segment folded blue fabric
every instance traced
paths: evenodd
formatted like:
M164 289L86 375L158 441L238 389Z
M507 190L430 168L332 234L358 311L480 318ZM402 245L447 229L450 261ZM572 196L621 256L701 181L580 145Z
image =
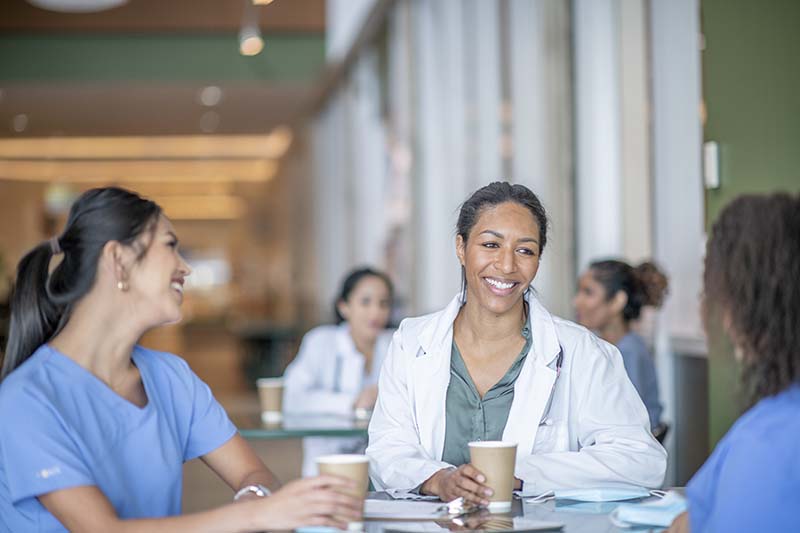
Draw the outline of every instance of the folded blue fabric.
M635 504L631 503L621 504L609 515L612 522L619 527L629 527L637 525L668 527L676 517L687 509L686 498L674 491L668 491L664 497L658 500Z
M556 500L560 500L564 499L587 502L598 502L621 501L647 497L651 495L650 490L640 487L621 488L611 487L597 487L595 488L588 488L557 490L554 491L554 496Z

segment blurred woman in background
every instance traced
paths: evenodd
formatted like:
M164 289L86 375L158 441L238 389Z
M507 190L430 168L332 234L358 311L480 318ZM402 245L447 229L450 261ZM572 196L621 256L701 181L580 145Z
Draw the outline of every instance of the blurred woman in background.
M315 327L305 335L297 355L285 372L285 392L284 405L287 412L329 414L368 419L377 398L377 385L379 372L390 342L392 331L386 329L390 316L393 294L392 283L386 274L369 268L360 268L349 273L342 284L334 308L338 324ZM303 476L315 475L317 471L315 460L318 456L337 453L363 453L367 441L362 438L335 438L311 437L304 439Z
M661 307L668 283L666 276L651 262L645 262L636 267L617 260L605 260L592 263L589 268L579 279L578 291L573 302L579 323L595 332L603 339L617 346L622 356L626 372L647 408L651 427L657 435L664 430L659 427L662 409L653 357L642 337L631 329L631 323L639 318L644 306Z
M722 212L713 226L707 246L704 277L704 314L706 329L711 341L726 333L733 343L735 356L740 364L743 389L751 408L737 420L717 445L711 456L690 481L687 487L688 510L673 523L670 532L775 531L800 531L800 512L796 509L800 489L800 317L800 196L777 194L772 196L743 196L731 202Z
M33 248L19 263L11 305L11 322L7 349L0 376L0 531L162 531L179 532L284 530L307 525L328 524L346 528L345 520L360 516L358 502L334 491L353 484L345 480L328 476L286 484L283 488L238 432L210 391L181 357L140 347L139 340L149 329L181 320L184 279L192 272L178 251L178 239L171 224L157 204L117 187L88 190L73 204L63 233ZM183 463L198 457L233 489L237 503L181 517ZM54 256L61 259L51 274L49 267Z

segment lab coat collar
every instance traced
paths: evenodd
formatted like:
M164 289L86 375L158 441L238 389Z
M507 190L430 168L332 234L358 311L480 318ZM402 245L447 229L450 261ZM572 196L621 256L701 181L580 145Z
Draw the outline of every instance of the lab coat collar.
M350 328L348 322L342 322L338 327L335 339L336 349L336 353L340 355L344 358L354 358L363 359L363 356L357 349L350 333Z
M554 362L560 351L560 347L553 318L533 295L531 290L526 293L525 298L529 305L529 325L532 337L532 344L517 381L526 385L515 393L502 439L518 443L518 458L522 459L532 452L540 420L547 414L546 409L558 374ZM453 335L453 323L463 302L460 295L454 298L444 310L431 316L418 335L419 348L414 363L414 377L418 385L416 392L416 413L421 444L437 458L441 460L444 445L446 414L446 394L450 376L450 359Z
M532 352L536 355L536 359L545 365L550 365L558 355L560 348L552 316L544 307L533 294L532 288L523 295L529 306L528 324L532 335ZM425 325L418 337L422 353L445 353L449 355L452 344L453 328L454 321L461 307L465 301L459 292L451 301L446 308Z

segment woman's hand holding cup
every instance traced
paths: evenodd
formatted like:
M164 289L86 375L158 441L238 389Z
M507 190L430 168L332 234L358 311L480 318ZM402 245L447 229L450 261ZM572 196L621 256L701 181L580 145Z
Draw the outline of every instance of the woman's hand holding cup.
M470 464L465 464L458 467L440 470L425 482L421 488L421 492L436 495L443 501L448 502L460 497L467 503L485 506L489 504L489 498L493 493L492 489L485 485L486 478L483 473Z
M254 522L265 529L274 530L290 530L305 526L328 526L346 530L349 522L361 520L363 505L363 500L344 492L356 489L356 482L339 476L322 475L317 477L302 479L289 483L268 497L242 503L253 508L255 518Z

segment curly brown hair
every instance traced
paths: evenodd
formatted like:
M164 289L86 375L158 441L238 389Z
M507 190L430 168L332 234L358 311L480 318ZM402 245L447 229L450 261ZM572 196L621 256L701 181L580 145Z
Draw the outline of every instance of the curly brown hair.
M750 402L754 403L763 397L773 395L800 381L800 196L776 194L768 196L747 195L737 198L724 208L713 226L706 253L704 279L706 324L723 322L733 342L742 352L742 380Z

